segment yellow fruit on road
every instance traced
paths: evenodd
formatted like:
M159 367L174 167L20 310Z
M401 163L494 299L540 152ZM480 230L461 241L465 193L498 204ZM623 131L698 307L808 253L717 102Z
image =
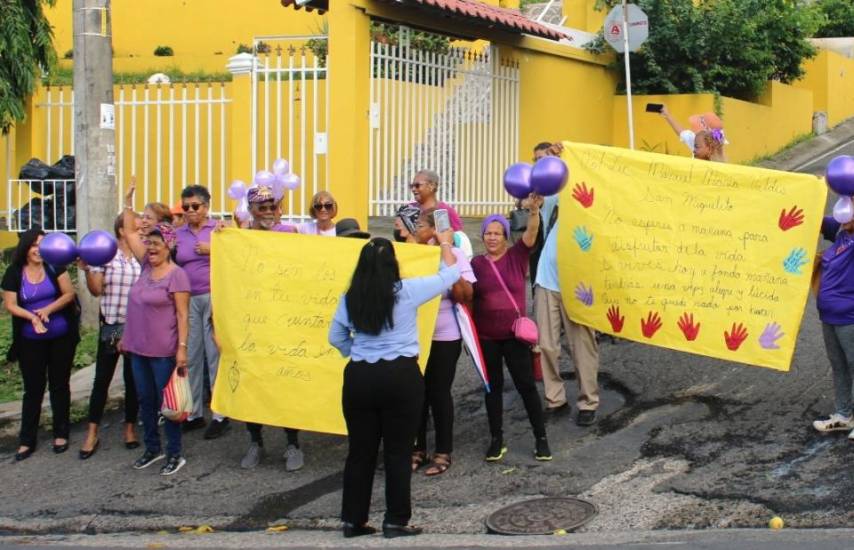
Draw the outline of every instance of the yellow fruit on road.
M778 516L774 516L769 522L768 525L770 529L781 529L784 527L784 523L783 519Z

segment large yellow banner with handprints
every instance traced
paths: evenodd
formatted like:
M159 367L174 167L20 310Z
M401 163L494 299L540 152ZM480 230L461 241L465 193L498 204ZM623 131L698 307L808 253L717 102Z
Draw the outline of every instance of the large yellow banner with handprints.
M826 197L824 181L812 176L599 146L565 143L563 157L570 169L570 181L560 198L558 261L562 297L572 320L638 342L785 371L789 369L809 288L810 278Z
M334 238L250 230L226 229L213 235L211 276L214 325L222 351L211 409L230 418L263 424L338 434L346 434L341 404L343 371L347 361L328 342L328 329L340 297L347 289L360 252L366 241L352 238ZM406 244L394 246L403 278L435 274L439 266L439 247ZM428 356L439 304L438 298L420 307L418 320L421 349L420 361L423 369Z

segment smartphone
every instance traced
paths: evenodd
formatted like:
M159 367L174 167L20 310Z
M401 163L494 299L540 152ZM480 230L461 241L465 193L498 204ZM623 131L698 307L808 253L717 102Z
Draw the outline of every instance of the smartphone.
M663 109L663 104L651 103L647 103L646 106L646 112L655 113L661 113Z
M447 209L437 209L433 211L434 222L435 220L436 231L440 233L445 231L451 229L449 217Z

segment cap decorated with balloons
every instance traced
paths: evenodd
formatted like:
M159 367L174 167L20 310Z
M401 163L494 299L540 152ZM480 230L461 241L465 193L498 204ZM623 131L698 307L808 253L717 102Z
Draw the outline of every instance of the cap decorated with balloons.
M826 181L829 187L840 196L833 208L833 217L838 222L844 224L854 220L854 202L852 202L852 196L854 196L854 157L847 155L841 155L833 159L828 165L826 171Z
M271 170L260 170L255 174L252 186L247 186L242 180L234 180L229 187L228 194L231 199L240 201L235 212L240 221L245 221L249 219L248 203L249 190L260 189L252 195L266 195L271 192L273 200L277 202L283 198L285 191L294 191L300 186L301 180L296 174L291 173L289 162L284 159L277 159L273 164ZM259 188L268 188L263 190Z
M533 192L542 196L551 196L559 193L565 186L569 177L569 169L561 158L554 156L545 156L532 165L522 162L511 165L504 173L503 181L505 189L510 195L518 199L524 199Z

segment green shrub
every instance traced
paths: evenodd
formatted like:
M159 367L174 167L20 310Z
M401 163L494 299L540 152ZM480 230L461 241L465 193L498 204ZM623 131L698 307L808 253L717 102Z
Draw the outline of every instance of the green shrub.
M174 52L172 48L168 46L157 46L153 53L154 56L158 56L165 57L174 56Z
M815 6L824 18L815 36L819 38L836 37L854 37L854 2L851 0L817 0Z

